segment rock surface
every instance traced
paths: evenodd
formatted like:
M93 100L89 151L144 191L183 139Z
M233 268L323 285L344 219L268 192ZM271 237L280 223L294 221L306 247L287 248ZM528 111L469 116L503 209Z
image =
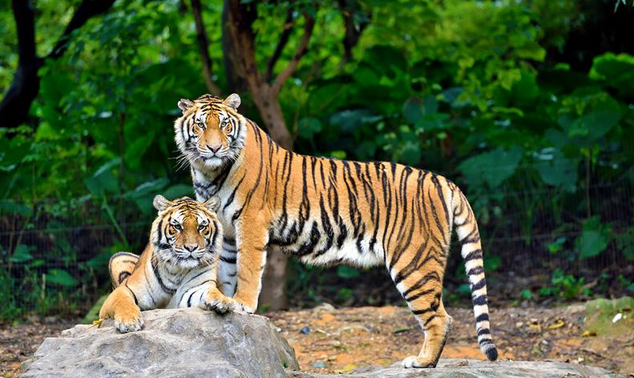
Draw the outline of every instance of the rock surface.
M105 321L100 328L83 325L64 331L60 337L46 339L35 354L33 359L23 363L23 377L101 377L124 376L147 377L286 377L285 368L299 369L293 350L277 332L268 319L262 316L233 313L222 316L196 308L186 309L160 310L146 311L142 313L145 324L144 330L121 335L113 326L112 320Z
M62 332L60 337L46 339L32 359L23 364L24 377L112 377L123 376L146 377L264 377L321 378L342 376L338 374L300 373L294 351L266 317L234 313L224 316L194 308L193 309L155 310L143 312L145 327L142 331L122 334L115 330L111 320L104 322L101 328L80 325ZM351 378L412 378L417 377L440 378L458 377L463 378L525 377L570 378L605 378L618 376L603 369L554 361L529 362L525 361L501 361L493 363L485 361L458 359L443 359L436 369L404 369L399 366L382 367L370 366L356 369L344 376Z
M404 369L399 366L393 365L389 367L368 367L356 369L344 376L348 378L417 378L421 377L432 378L567 378L614 378L618 376L604 369L553 361L536 362L522 361L500 361L492 363L487 361L456 359L446 359L440 361L436 369ZM343 377L338 374L326 375L296 372L288 372L291 378L326 378Z

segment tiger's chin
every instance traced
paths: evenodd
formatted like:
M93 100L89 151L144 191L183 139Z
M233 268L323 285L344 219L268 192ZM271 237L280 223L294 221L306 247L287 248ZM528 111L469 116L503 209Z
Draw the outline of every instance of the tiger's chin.
M203 259L189 257L187 258L177 258L174 263L178 267L183 270L190 270L198 268L204 265Z
M203 165L205 168L214 170L224 166L230 161L227 157L212 156L214 157L205 157L202 159Z

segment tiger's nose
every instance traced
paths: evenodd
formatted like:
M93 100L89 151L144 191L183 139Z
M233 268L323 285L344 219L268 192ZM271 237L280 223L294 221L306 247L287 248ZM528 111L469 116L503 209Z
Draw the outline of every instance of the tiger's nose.
M194 252L198 247L198 245L196 244L185 244L183 247L190 252Z
M216 153L221 147L221 145L207 145L207 146L212 152Z

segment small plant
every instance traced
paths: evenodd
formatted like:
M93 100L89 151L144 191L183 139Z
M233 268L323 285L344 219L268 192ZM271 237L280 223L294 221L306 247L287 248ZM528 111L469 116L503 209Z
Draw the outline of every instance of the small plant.
M539 291L540 296L554 296L570 300L578 298L582 295L586 297L592 295L592 290L586 286L584 277L578 278L571 274L566 274L560 269L556 269L553 274L551 281L553 286L542 287Z

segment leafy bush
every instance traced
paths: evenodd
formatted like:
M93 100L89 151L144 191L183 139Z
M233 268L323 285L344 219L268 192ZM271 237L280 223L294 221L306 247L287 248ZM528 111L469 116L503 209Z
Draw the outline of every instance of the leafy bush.
M552 272L552 282L544 287L541 294L570 298L591 294L584 287L607 261L634 261L634 217L631 212L634 177L634 138L629 137L634 126L634 57L624 54L585 55L589 69L579 69L560 59L571 31L591 18L575 1L447 1L360 2L361 12L354 14L356 25L372 16L349 60L343 65L341 41L344 31L336 4L318 2L316 35L294 78L284 88L279 98L299 153L363 160L391 160L439 172L456 181L466 193L479 220L484 240L505 242L486 246L487 268L517 269L517 256L527 265ZM92 20L70 39L68 52L60 60L44 62L39 98L31 108L31 120L20 128L0 129L0 283L1 319L33 310L43 313L80 304L85 310L108 286L104 268L110 255L119 250L141 251L152 216L151 197L159 192L170 198L193 194L187 169L178 165L171 131L178 98L204 94L192 15L177 2L119 1L103 20ZM279 39L273 26L283 23L285 15L267 1L258 8L265 17L255 24L260 57L271 56ZM7 69L16 67L15 36L9 11L0 11L0 51L7 59L0 68L0 90L8 87ZM321 270L293 265L290 291L301 292L318 301L319 291L308 282L327 282ZM345 287L331 294L343 303L350 299L349 282L363 280L368 272L343 267L329 272ZM62 12L49 2L42 2L39 29L52 33ZM223 72L220 28L210 28L210 52L215 72ZM210 25L219 26L222 1L209 2L203 13ZM259 122L248 95L243 93L242 113ZM449 277L465 278L453 260ZM218 85L227 90L225 75L217 75ZM524 299L535 298L532 291L522 291ZM25 299L19 304L14 293L22 293Z

